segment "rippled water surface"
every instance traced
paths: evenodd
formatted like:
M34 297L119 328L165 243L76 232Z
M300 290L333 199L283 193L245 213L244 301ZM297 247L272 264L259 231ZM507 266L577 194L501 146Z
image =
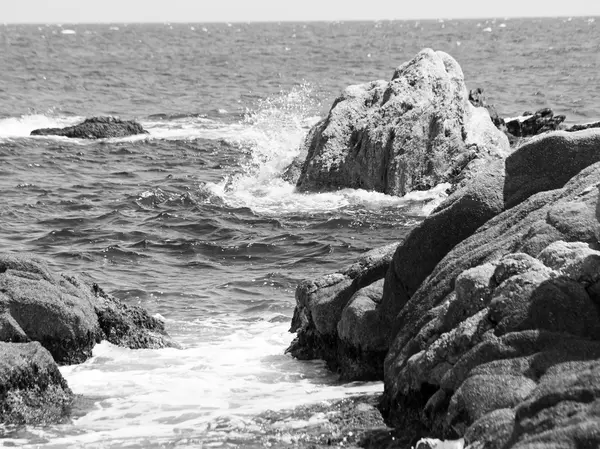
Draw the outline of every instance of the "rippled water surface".
M61 368L71 387L84 399L72 422L47 428L0 428L4 443L45 447L258 447L269 444L255 418L261 413L381 389L381 383L340 385L321 362L298 362L283 354L292 337L287 331L295 302L294 289L299 280L337 270L370 248L400 240L444 194L437 191L400 198L350 188L331 193L299 194L279 176L297 154L303 137L345 85L391 76L394 68L426 46L450 52L462 65L469 87L482 86L504 116L549 105L575 122L599 119L599 24L588 18L546 20L527 20L266 24L57 25L0 26L0 181L0 249L12 252L33 252L46 258L56 271L88 272L106 290L131 303L140 304L165 319L169 331L185 349L131 351L103 343L95 348L93 358L84 364ZM149 132L148 136L90 142L60 138L28 137L33 128L71 125L88 116L103 114L138 119ZM306 423L281 423L283 446Z

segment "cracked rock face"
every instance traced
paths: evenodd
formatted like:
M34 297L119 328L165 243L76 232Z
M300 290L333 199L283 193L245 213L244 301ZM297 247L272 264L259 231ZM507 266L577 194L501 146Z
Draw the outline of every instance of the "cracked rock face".
M464 436L467 447L490 448L576 447L580 444L600 445L600 424L596 412L597 387L593 383L598 373L600 350L600 242L599 203L600 167L598 163L585 169L560 189L539 193L492 219L472 236L456 246L439 264L400 311L398 332L385 361L386 402L397 416L415 406L432 432L451 437ZM562 441L566 446L536 446L545 442ZM565 424L566 415L573 416L573 426ZM482 429L490 429L492 438Z
M505 157L509 151L509 144L505 135L494 126L485 108L475 108L469 101L462 71L457 62L446 53L425 48L410 61L398 67L390 81L376 81L360 85L349 86L334 103L327 117L312 129L305 142L306 156L297 185L300 190L319 191L347 187L368 189L401 196L413 190L423 190L443 182L452 182L461 177L475 160L488 160Z

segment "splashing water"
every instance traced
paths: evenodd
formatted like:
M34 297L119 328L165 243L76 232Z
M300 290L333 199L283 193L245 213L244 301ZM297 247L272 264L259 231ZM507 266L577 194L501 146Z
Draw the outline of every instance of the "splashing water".
M288 92L283 92L276 96L259 101L256 111L247 110L236 139L228 139L247 151L248 155L239 172L229 175L219 183L207 183L204 187L212 194L224 200L226 204L232 207L248 207L259 214L279 215L294 213L327 212L345 208L374 210L393 207L404 208L418 204L413 213L426 216L445 197L447 185L441 185L427 192L416 192L401 198L377 192L346 188L337 191L320 193L303 193L297 192L294 185L282 178L282 174L295 158L302 156L305 137L311 127L319 121L320 117L315 115L322 105L314 98L309 84L304 84Z

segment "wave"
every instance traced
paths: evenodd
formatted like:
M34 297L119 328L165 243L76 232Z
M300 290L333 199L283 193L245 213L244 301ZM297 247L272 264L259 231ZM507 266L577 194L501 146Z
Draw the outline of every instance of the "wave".
M73 125L85 119L82 117L59 115L32 114L18 117L12 117L0 119L0 138L11 138L30 137L30 133L35 129L44 128L60 128ZM61 140L66 138L59 137Z

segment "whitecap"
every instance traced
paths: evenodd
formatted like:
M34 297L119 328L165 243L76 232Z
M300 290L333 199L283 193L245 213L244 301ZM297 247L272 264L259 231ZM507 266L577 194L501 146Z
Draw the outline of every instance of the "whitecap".
M61 31L61 34L68 35L72 35L76 34L76 31L71 29L65 29Z
M50 116L42 114L32 114L18 117L11 117L0 120L0 138L29 137L31 132L35 129L44 128L59 128L73 125L82 121L84 119L80 117Z
M492 32L492 28L491 27L487 27L482 30L484 32Z

